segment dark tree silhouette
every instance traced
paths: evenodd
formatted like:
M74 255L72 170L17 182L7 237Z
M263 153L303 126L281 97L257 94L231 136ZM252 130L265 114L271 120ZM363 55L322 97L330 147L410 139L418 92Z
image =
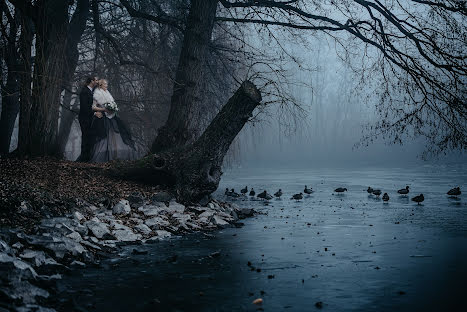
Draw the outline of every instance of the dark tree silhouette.
M75 70L78 59L77 46L85 27L89 8L89 0L78 0L73 16L69 17L69 10L70 2L57 0L25 1L12 0L10 1L25 18L23 25L24 29L29 33L33 30L35 37L34 48L35 54L33 63L28 60L24 60L22 68L26 81L33 70L32 86L31 94L27 89L22 94L21 100L25 105L20 123L18 149L19 155L58 155L58 128L60 95L64 87L71 78ZM31 55L32 41L29 47L23 46L25 55ZM21 86L28 89L29 87Z
M19 98L19 83L18 85L20 60L18 49L19 49L19 39L17 36L18 29L20 28L20 17L18 11L11 12L5 1L3 0L0 3L0 13L6 15L6 24L2 26L2 42L1 57L4 61L6 66L6 82L1 81L2 110L0 120L0 153L5 154L9 153L9 149L15 121L20 109ZM3 76L3 66L0 66L2 70L0 76Z
M376 94L380 99L377 107L382 119L373 126L365 139L370 140L374 135L389 134L396 143L406 134L422 135L429 139L429 149L440 151L466 148L466 58L465 51L466 37L466 1L445 1L335 0L331 1L299 0L282 1L258 0L201 0L179 1L187 4L188 18L182 18L173 10L161 5L149 13L139 0L105 1L106 5L113 6L133 19L143 19L182 34L183 39L173 85L168 119L159 130L152 146L152 154L122 171L141 177L141 171L154 183L165 181L175 187L178 199L183 202L195 201L216 189L221 173L221 164L229 145L248 120L256 107L262 108L260 90L254 86L255 80L242 83L239 89L199 137L192 130L193 116L198 114L206 87L203 83L209 73L206 66L215 30L230 24L239 29L244 25L270 37L282 48L280 40L275 36L275 31L286 31L293 38L298 40L301 34L310 35L321 33L328 35L339 45L350 64L358 53L363 53L370 64L356 70L361 74L363 84L378 85ZM24 15L32 18L36 33L36 56L30 117L28 123L32 145L26 152L32 154L44 154L53 149L57 122L57 99L60 92L63 73L57 70L66 61L56 54L66 50L64 43L70 26L68 22L68 3L56 0L28 1L9 0ZM100 18L107 13L97 11L99 0L92 0L96 43L104 39L111 45L121 65L151 67L147 62L126 57L114 34L101 27ZM261 92L266 104L275 92ZM270 80L264 84L280 89L279 85ZM242 38L235 38L244 44L248 43ZM226 30L226 35L237 35ZM262 66L272 66L262 61Z
M388 1L334 1L327 3L312 1L270 1L262 0L248 1L200 1L192 0L190 8L190 17L184 32L184 40L171 105L172 116L160 130L153 146L153 151L160 154L175 147L189 143L188 128L189 113L196 97L197 82L203 80L203 72L196 66L205 55L205 46L214 26L213 19L218 23L253 24L263 28L280 27L297 31L324 32L335 38L348 54L354 53L352 40L376 52L378 69L381 73L380 112L383 118L374 128L376 134L392 132L398 141L399 135L410 128L418 134L422 134L431 140L432 147L441 149L456 148L466 149L466 96L465 79L467 71L465 49L465 2L409 1L404 3ZM148 19L158 23L174 24L168 13L150 16L133 7L129 1L120 0L121 5L126 8L131 16ZM178 189L179 199L187 201L197 197L184 195L182 190ZM427 13L435 21L431 22L427 19ZM149 159L160 159L153 155ZM214 9L220 2L221 8ZM215 149L217 142L211 142Z

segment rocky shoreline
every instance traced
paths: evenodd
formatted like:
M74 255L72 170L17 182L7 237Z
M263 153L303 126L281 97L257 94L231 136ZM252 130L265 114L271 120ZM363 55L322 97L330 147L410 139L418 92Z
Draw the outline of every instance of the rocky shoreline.
M220 202L214 199L206 199L204 203L197 206L185 206L176 202L167 192L159 192L148 200L138 193L134 193L112 206L101 204L97 207L91 204L82 203L74 212L61 217L46 218L26 233L16 228L5 228L0 231L0 311L54 311L53 306L56 280L61 279L63 273L73 269L98 264L100 259L111 256L119 251L123 245L135 245L149 243L187 233L211 231L231 226L241 226L240 219L253 216L254 210L246 208L239 208L233 204ZM27 210L27 203L23 203L23 209Z

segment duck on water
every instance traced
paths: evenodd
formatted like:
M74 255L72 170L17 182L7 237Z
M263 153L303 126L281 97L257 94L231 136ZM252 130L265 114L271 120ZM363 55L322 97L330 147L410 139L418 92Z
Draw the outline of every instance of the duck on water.
M273 198L274 197L270 195L270 193L269 195L265 189L263 192L257 195L257 197L262 199L269 200Z
M382 191L378 189L374 189L372 193L374 194L372 195L379 196L382 194Z
M399 189L397 192L402 195L407 195L409 192L409 186L407 186L403 189Z
M278 198L280 198L283 194L281 189L279 189L275 194L274 192L274 196Z
M447 192L447 195L454 197L456 197L462 194L461 193L460 187L456 187L452 189Z
M297 193L299 194L295 194L289 199L293 199L297 201L298 201L302 199L303 199L303 194L301 193Z
M245 188L241 189L241 194L244 195L248 192L248 188L246 185Z
M337 193L342 193L348 190L346 189L348 188L344 188L341 187L337 188L333 191Z
M417 196L416 196L411 199L412 201L417 202L418 205L420 205L420 203L424 201L424 196L425 195L421 194Z

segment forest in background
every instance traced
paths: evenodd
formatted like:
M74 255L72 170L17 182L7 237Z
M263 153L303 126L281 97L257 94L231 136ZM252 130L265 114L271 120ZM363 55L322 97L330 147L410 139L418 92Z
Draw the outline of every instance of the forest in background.
M18 142L12 156L52 156L63 157L79 104L73 99L86 76L95 74L110 81L112 92L121 105L121 116L130 126L142 153L152 152L130 172L122 169L125 174L139 176L150 169L153 182L170 181L181 200L195 200L213 191L218 186L222 164L231 144L245 124L275 118L291 134L305 114L304 104L295 95L294 88L303 87L304 82L297 79L296 71L313 72L317 68L308 68L295 52L312 48L313 36L324 36L337 47L339 55L352 72L353 78L373 98L379 118L364 133L363 142L371 142L375 137L382 136L397 144L415 137L425 137L428 154L466 149L466 55L466 6L464 1L265 1L188 0L158 1L41 0L35 1L1 0L2 26L1 48L2 105L0 135L0 152L8 154L15 121L19 115ZM320 86L311 82L306 86L319 93ZM269 50L258 48L257 40L267 44Z

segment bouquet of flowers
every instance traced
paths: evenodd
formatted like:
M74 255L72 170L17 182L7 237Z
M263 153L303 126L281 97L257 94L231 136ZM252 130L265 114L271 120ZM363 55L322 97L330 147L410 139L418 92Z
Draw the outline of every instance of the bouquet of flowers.
M106 103L105 102L104 106L106 109L112 112L118 112L119 110L118 105L113 101L110 102Z

